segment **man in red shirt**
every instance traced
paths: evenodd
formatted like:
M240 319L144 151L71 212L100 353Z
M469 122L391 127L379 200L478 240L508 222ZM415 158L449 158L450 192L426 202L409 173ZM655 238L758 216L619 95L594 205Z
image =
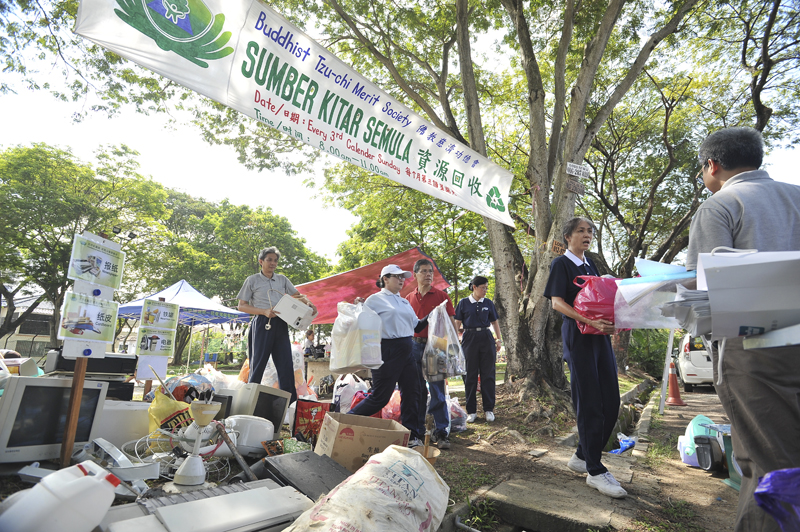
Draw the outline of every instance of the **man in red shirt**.
M433 287L434 268L432 262L427 259L419 259L414 265L413 269L417 284L417 288L406 297L420 320L427 316L436 307L446 300L446 310L453 321L455 313L451 300L445 292ZM439 449L447 449L451 446L448 438L449 418L445 389L445 380L428 382L431 400L427 412L434 416L435 428L432 435L432 440ZM415 334L413 338L412 352L416 359L419 367L420 390L424 393L425 387L423 356L428 337L427 327L420 332ZM420 393L418 433L425 434L425 420L427 401L427 394Z

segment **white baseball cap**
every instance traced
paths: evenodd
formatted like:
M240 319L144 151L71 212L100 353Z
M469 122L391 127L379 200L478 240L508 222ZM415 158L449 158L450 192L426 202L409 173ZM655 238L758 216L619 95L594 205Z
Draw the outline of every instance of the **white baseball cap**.
M393 263L384 267L381 271L380 277L382 277L388 274L401 275L406 279L412 277L412 273L408 271L403 270Z

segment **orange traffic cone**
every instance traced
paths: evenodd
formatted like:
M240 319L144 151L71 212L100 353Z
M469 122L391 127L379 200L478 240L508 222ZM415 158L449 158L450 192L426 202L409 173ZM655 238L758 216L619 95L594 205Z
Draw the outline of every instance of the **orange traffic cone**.
M679 388L675 366L673 362L670 362L669 378L668 385L668 397L666 400L666 405L673 406L688 406L687 403L683 402L680 396Z

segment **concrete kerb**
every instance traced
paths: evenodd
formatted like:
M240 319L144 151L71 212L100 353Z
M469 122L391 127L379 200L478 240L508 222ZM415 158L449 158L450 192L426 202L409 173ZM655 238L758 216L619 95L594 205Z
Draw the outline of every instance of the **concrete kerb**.
M588 528L595 530L608 530L612 528L611 523L613 511L608 505L608 498L598 493L581 491L579 497L572 487L562 486L545 487L540 485L534 485L518 478L502 482L493 487L482 487L470 496L470 502L484 496L496 503L496 508L506 521L526 524L538 530L547 530L584 531ZM465 502L457 502L446 515L438 532L456 532L455 517L460 514L462 521L469 515L469 505ZM608 455L609 469L613 469L615 476L627 482L631 481L630 465L633 460L631 457ZM648 379L620 396L621 405L630 403L653 383ZM643 413L637 428L637 434L642 435L642 429L649 426L653 401L651 400ZM577 427L574 427L569 435L556 438L558 444L574 447L577 445ZM563 467L569 455L561 457L552 457L552 461L564 461L557 466ZM575 500L582 500L586 507L575 508ZM552 501L564 500L565 504L561 507ZM633 452L642 445L638 440Z
M636 429L637 440L632 452L632 456L637 459L646 457L649 445L649 432L653 411L658 405L660 398L660 393L652 396L649 402L644 409Z
M462 523L469 515L469 506L466 501L456 503L445 516L437 532L455 532L459 529L456 527L455 520L456 516L461 516ZM493 487L488 486L482 486L474 493L469 496L470 503L486 495Z

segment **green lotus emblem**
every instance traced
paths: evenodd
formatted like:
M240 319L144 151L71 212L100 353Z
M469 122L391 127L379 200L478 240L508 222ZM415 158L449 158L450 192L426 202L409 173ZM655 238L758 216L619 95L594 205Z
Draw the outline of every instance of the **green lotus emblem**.
M225 46L231 38L231 32L222 32L225 19L223 14L214 15L202 0L117 0L120 9L115 9L115 13L125 22L147 36L153 39L160 48L166 51L172 51L199 66L204 68L208 68L208 61L222 58L233 53L233 48Z

